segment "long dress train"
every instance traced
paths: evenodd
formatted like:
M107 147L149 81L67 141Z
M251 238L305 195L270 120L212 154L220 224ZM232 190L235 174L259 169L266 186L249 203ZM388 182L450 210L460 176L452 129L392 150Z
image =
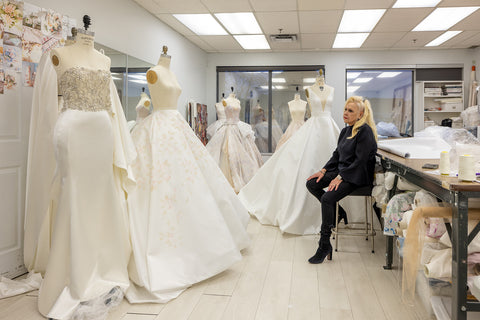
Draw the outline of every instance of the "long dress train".
M331 116L331 111L333 99L333 88L328 87L327 91L322 92L323 98L309 87L312 115L298 131L280 148L272 156L260 169L255 176L239 193L241 201L252 215L256 216L261 223L278 226L284 232L301 235L306 234L314 234L319 232L321 223L321 209L320 202L309 193L305 185L308 177L315 172L321 169L324 164L328 161L336 147L339 131L338 127Z

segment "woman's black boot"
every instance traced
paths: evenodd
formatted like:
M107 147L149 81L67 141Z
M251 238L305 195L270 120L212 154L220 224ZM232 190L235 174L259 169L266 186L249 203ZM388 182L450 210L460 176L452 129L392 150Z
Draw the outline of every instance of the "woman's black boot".
M330 234L326 235L322 234L319 242L319 246L314 256L310 257L308 261L312 264L319 264L323 262L326 257L328 260L332 260L332 247L330 243Z
M337 224L341 222L343 220L345 225L349 224L348 223L348 219L346 211L340 206L339 205L338 212L338 220Z

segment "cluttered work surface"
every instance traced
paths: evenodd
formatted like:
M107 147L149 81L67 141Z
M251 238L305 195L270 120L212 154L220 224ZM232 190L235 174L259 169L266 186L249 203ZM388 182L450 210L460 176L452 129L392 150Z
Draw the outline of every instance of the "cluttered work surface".
M466 243L472 239L468 234L468 198L480 198L480 183L459 181L457 177L429 173L435 170L422 168L426 163L431 164L439 164L440 159L414 159L402 157L379 148L377 153L385 170L390 171L405 179L423 189L431 193L452 206L452 284L453 288L452 297L452 319L457 320L463 320L467 319L467 311L480 311L480 302L467 302L467 248ZM387 236L386 269L390 269L392 264L393 242L393 236Z

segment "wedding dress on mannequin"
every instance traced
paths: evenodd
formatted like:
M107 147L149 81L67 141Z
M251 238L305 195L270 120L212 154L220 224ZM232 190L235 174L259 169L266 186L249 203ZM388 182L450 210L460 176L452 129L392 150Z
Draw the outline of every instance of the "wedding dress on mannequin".
M239 192L239 197L250 213L255 216L263 224L279 226L280 231L295 234L315 234L319 232L321 223L321 209L320 202L309 193L305 185L308 177L321 168L330 158L336 146L339 133L339 129L331 115L334 92L334 88L326 85L321 86L317 83L307 89L312 115L291 138L286 141L259 170L246 186Z
M304 121L307 102L300 99L300 95L297 93L292 101L288 102L289 109L291 117L291 121L285 132L281 137L276 147L276 151L303 125L305 121Z
M223 124L207 145L207 149L213 157L236 193L252 178L263 163L261 155L252 136L244 137L238 124L241 107L240 102L232 92L223 102L225 106L226 119Z
M151 103L150 99L146 93L142 91L139 102L137 103L136 110L136 120L128 121L128 126L130 131L132 131L138 123L144 120L151 113L150 109Z
M254 132L255 136L255 142L260 152L265 153L269 153L268 146L268 122L263 109L258 102L257 104L253 109L253 121L252 128ZM275 151L277 144L283 133L283 132L278 123L272 113L272 150Z
M174 74L170 69L170 56L162 54L157 65L151 68L147 73L147 79L154 108L152 114L139 124L133 133L133 139L137 149L138 156L132 167L137 181L137 188L129 200L131 235L133 254L129 268L130 277L133 282L126 294L127 299L132 303L158 302L162 303L173 299L190 286L224 271L242 258L240 251L248 245L249 239L245 228L249 219L248 214L219 168L204 146L177 110L177 102L181 89Z
M54 161L46 149L41 157L50 165L55 161L56 171L50 194L49 206L42 217L25 217L42 221L42 226L52 223L51 245L44 279L39 290L38 304L40 313L49 318L58 319L69 319L85 308L89 302L99 299L107 311L106 300L114 296L119 299L129 285L127 266L131 252L129 240L126 196L135 184L128 166L136 156L133 144L129 135L122 107L109 71L110 59L104 56L93 48L93 35L79 33L75 45L53 50L52 57L55 73L50 73L51 78L42 77L40 87L45 88L41 99L55 106L46 106L50 113L55 113L57 88L61 96L60 111L57 119L46 124L53 132Z
M223 125L226 120L225 107L221 101L215 104L217 116L218 120L213 123L207 127L207 139L210 141L217 131ZM255 136L251 126L247 123L238 120L237 124L243 136L252 140L255 141Z

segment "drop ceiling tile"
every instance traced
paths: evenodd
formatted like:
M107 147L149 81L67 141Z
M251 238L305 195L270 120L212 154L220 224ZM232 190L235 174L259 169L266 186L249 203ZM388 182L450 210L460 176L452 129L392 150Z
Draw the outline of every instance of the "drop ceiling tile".
M396 43L404 36L405 36L406 32L398 32L382 33L374 32L369 35L369 36L364 43L363 42L362 48L390 48Z
M256 18L262 29L265 34L275 34L279 33L279 29L282 29L282 33L293 33L295 34L299 32L299 26L297 13L294 10L289 12L259 12L255 14Z
M183 0L179 1L165 0L152 0L162 9L161 13L209 13L207 8L198 0Z
M468 48L472 46L480 46L480 32L475 35L467 39L460 43L463 47Z
M163 22L170 26L172 29L186 36L193 35L197 35L178 20L170 14L157 14L156 16Z
M331 10L327 11L313 11L309 12L305 11L299 11L300 33L327 33L329 32L336 33L342 16L343 10Z
M331 49L335 38L335 34L331 33L327 33L329 34L302 34L301 37L301 45L302 49L319 49L317 50L326 49Z
M395 0L360 0L362 1L356 0L346 0L345 3L345 9L385 9L390 8L394 4Z
M232 1L218 0L200 0L212 13L218 13L241 12L252 12L253 10L248 0L236 0Z
M296 1L290 0L250 0L252 6L253 6L254 10L259 12L264 11L293 11L297 10L297 8ZM230 1L236 1L234 0L227 0Z
M391 9L386 12L378 23L374 28L374 32L389 32L410 31L417 25L427 16L435 9L433 8L400 8L396 9Z
M458 30L456 31L465 30L471 30L480 31L480 9L479 9L455 25L450 28L449 30Z
M228 35L226 36L199 36L199 38L218 51L235 50L243 50L243 49L239 44L232 36Z
M196 45L202 49L207 52L214 52L218 51L207 43L202 40L199 36L193 35L195 36L187 36L186 38Z
M444 32L440 31L423 31L421 32L409 32L400 40L392 47L397 48L401 48L405 49L410 48L423 48L425 45L439 36Z
M161 13L165 10L162 8L152 0L135 0L136 4L137 3L151 13L155 15L156 14Z
M480 33L479 31L464 31L450 39L441 45L443 47L457 47L462 46L461 43L465 41L479 33Z
M456 7L475 6L480 6L480 0L442 0L438 5L438 7Z
M339 9L343 10L344 8L344 4L345 0L333 0L335 1L329 0L297 0L298 2L298 10L302 11L321 10L334 10Z

